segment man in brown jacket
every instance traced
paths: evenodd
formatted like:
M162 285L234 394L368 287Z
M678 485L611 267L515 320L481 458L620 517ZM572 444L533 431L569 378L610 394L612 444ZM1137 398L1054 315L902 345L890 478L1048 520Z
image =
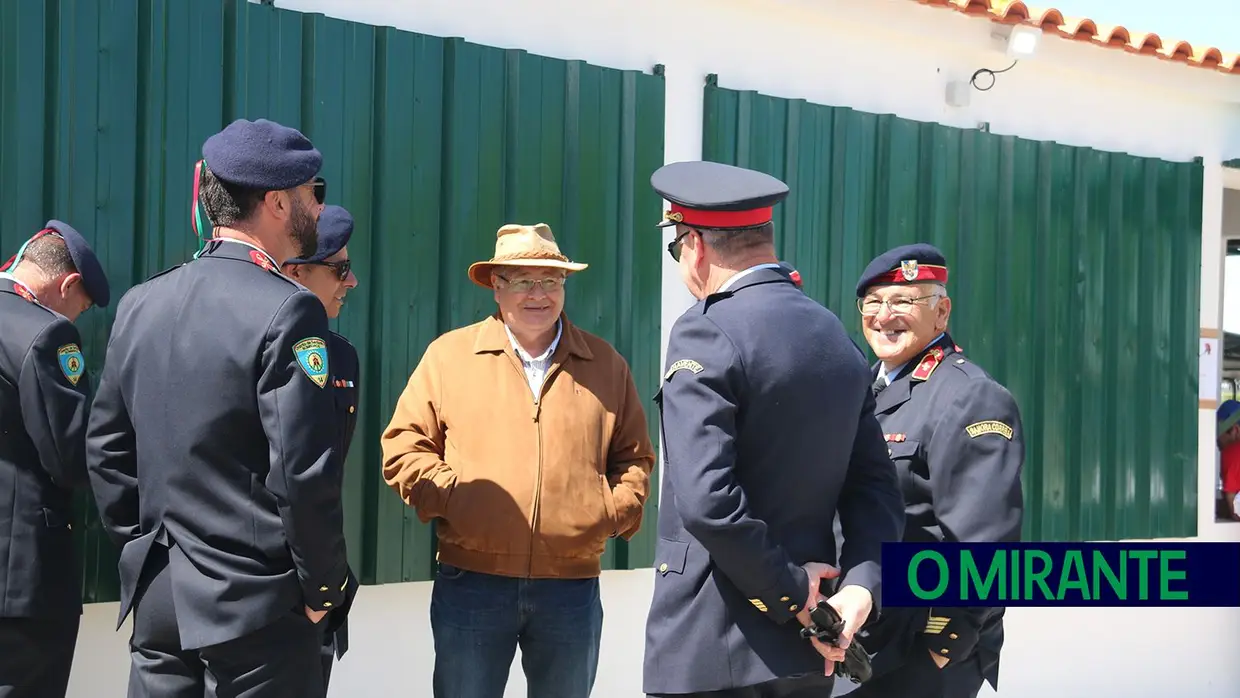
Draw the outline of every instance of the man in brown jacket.
M607 342L572 325L563 312L565 277L588 266L569 261L559 250L548 225L506 225L498 231L494 257L469 267L470 280L493 291L499 312L478 323L449 332L431 343L407 384L382 439L385 480L425 522L437 520L439 563L430 609L436 656L433 684L435 698L501 698L518 644L531 696L587 698L595 679L603 615L599 592L600 559L609 538L630 539L640 527L654 455L642 405L626 360Z

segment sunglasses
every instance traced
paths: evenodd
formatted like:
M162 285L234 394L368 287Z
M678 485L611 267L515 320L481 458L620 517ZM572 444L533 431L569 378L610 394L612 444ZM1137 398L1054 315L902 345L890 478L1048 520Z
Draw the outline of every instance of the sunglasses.
M320 176L316 176L312 181L313 187L313 191L316 202L321 205L324 204L326 197L326 182L324 178Z
M308 262L311 264L328 267L333 269L338 279L341 281L347 280L351 270L351 260L348 259L335 262L320 261Z
M676 237L673 241L668 244L667 251L674 261L679 262L682 245L681 244L682 240L693 231L689 230Z

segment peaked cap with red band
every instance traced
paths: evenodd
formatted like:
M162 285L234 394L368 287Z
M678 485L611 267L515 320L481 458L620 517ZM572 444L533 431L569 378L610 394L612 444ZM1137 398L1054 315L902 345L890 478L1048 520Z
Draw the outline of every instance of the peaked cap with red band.
M785 183L765 173L720 163L704 161L689 161L669 164L658 169L651 175L651 185L670 205L658 227L664 227L682 224L690 227L720 230L738 230L758 227L770 222L773 216L773 207L788 195L789 189Z
M856 286L856 297L862 298L870 287L882 285L923 283L932 282L946 285L948 281L948 269L943 254L932 245L924 243L915 243L894 248L878 256L866 267Z

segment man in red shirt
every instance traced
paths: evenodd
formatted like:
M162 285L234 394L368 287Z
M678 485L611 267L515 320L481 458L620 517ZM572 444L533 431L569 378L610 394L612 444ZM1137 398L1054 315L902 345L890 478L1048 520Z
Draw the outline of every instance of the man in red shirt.
M1226 400L1217 410L1218 427L1217 431L1218 435L1217 439L1221 457L1221 472L1223 500L1219 515L1235 520L1240 520L1240 402L1233 400Z

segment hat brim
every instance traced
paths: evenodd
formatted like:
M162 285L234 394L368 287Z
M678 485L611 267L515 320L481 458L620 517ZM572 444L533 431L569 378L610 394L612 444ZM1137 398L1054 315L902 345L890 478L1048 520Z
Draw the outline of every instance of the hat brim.
M474 283L488 289L492 288L490 281L490 274L493 269L499 267L542 267L562 269L569 273L581 271L589 267L584 263L564 262L559 260L530 258L531 259L517 259L502 261L490 261L476 262L468 268L468 276Z

